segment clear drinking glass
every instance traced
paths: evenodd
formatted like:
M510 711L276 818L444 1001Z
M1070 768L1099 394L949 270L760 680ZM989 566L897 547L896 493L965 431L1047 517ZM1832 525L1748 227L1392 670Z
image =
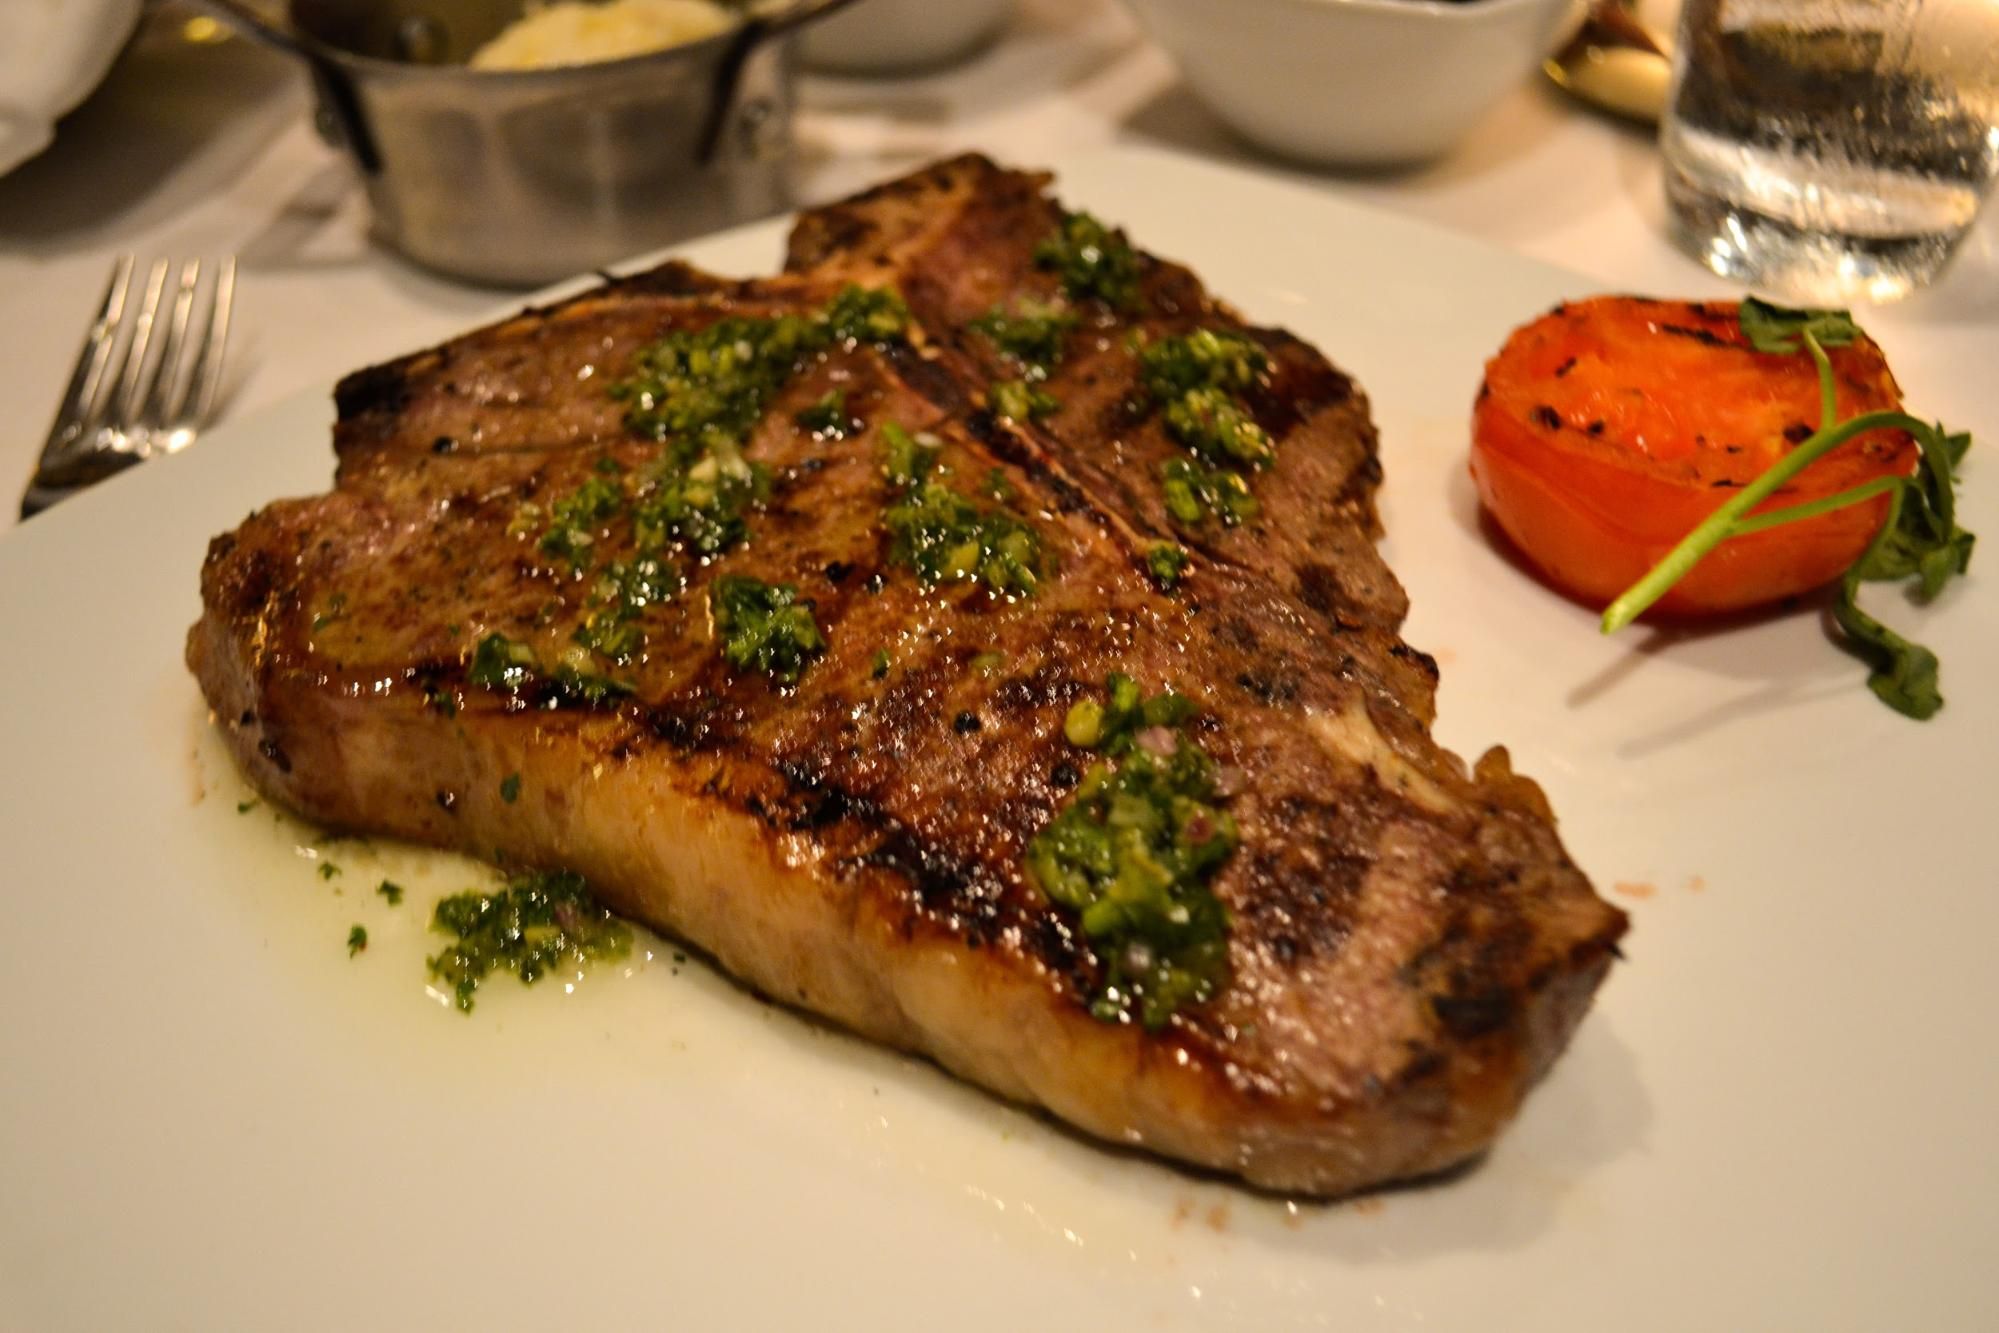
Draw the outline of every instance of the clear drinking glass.
M1999 171L1999 0L1685 0L1661 140L1669 216L1676 244L1717 272L1779 299L1825 305L1896 300L1935 277L1971 226Z

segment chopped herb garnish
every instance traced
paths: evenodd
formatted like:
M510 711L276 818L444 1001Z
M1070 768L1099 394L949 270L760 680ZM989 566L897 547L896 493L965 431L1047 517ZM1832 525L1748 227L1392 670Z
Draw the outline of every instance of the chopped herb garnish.
M1037 245L1033 255L1037 266L1057 272L1069 297L1080 300L1096 297L1115 309L1128 310L1138 305L1138 256L1125 239L1088 213L1066 213L1058 230Z
M988 397L993 412L1000 417L1019 422L1038 421L1060 409L1060 402L1046 391L1021 380L995 382L989 391Z
M392 881L385 879L378 885L377 892L392 906L399 905L403 899L405 891L402 887Z
M1239 396L1257 383L1269 363L1262 348L1243 335L1199 328L1190 334L1163 338L1140 349L1141 373L1149 397L1161 407L1166 428L1175 440L1213 464L1245 468L1266 467L1273 457L1273 444L1249 412Z
M646 609L674 597L682 585L678 573L655 556L644 556L611 565L597 583L589 609L572 636L574 642L620 665L629 662L642 648L646 637L640 622Z
M517 801L521 786L521 775L516 772L507 775L500 783L500 795L505 803L512 804Z
M1038 588L1044 565L1039 535L1024 519L1002 507L982 508L934 476L937 451L892 423L883 426L884 467L891 481L905 489L884 511L884 523L892 537L890 557L914 569L926 584L966 580L980 582L997 595L1028 596Z
M847 391L843 389L834 389L794 416L795 424L821 438L832 439L844 439L853 421L846 407Z
M1134 680L1116 673L1107 682L1107 698L1079 700L1064 720L1066 739L1103 757L1087 771L1067 804L1029 845L1026 864L1035 882L1052 901L1076 911L1083 933L1104 963L1104 983L1092 1000L1091 1013L1100 1020L1160 1027L1182 1005L1208 999L1226 967L1227 912L1208 885L1240 841L1234 820L1219 804L1213 760L1180 727L1195 712L1192 702L1169 691L1145 700Z
M631 929L596 901L582 877L570 872L538 872L512 877L498 893L466 892L440 900L433 915L433 928L456 936L455 943L427 961L431 977L452 986L457 1007L469 1014L480 982L494 971L511 972L530 985L554 968L580 968L591 962L625 957L631 950Z
M892 665L891 655L885 650L877 650L871 661L871 676L877 680L886 677Z
M768 470L744 459L734 439L714 434L701 442L675 441L642 476L632 506L635 545L640 552L653 553L676 540L704 557L723 553L747 538L749 511L763 502L768 492Z
M485 636L476 646L468 672L468 681L475 685L491 689L518 690L532 678L536 659L532 649L528 645L510 640L496 633Z
M246 814L253 810L261 803L257 797L237 802L236 810L239 815Z
M663 440L718 432L741 440L762 415L768 401L808 357L840 341L891 342L904 336L909 313L897 293L849 286L841 291L823 312L812 316L728 317L699 330L677 330L636 353L632 375L614 386L613 394L627 402L627 423L640 434Z
M572 647L552 669L542 666L529 646L495 633L480 639L467 672L467 681L475 686L518 694L537 688L551 705L580 704L594 706L631 692L632 686L591 671L588 654L580 647Z
M1063 357L1067 337L1077 324L1077 316L1051 306L1028 304L1012 315L996 306L987 314L971 322L970 327L986 335L1000 352L1021 366L1030 382L1044 379Z
M591 563L591 551L606 521L623 509L623 490L616 482L601 476L594 476L554 504L548 526L539 542L539 549L545 554L565 560L575 569L587 569Z
M1184 548L1171 542L1158 542L1151 547L1147 556L1147 568L1154 583L1160 590L1170 592L1177 588L1189 562L1189 556Z
M942 441L927 432L910 433L895 422L883 424L880 432L884 470L889 481L896 486L911 486L927 476L935 462Z
M457 712L457 702L455 696L450 690L436 686L430 686L425 689L424 697L426 705L447 718L455 717Z
M1870 665L1869 687L1887 706L1917 720L1931 718L1943 705L1935 653L1898 635L1857 606L1862 582L1918 580L1919 596L1927 602L1967 567L1976 538L1956 522L1954 474L1970 445L1970 437L1898 411L1876 411L1837 421L1834 372L1825 348L1844 345L1863 335L1846 311L1786 309L1751 298L1740 303L1738 318L1743 334L1760 353L1810 355L1817 368L1821 390L1820 426L1760 476L1736 492L1603 612L1602 631L1612 633L1636 619L1710 552L1727 540L1890 495L1889 511L1882 529L1842 578L1832 611L1843 645ZM1919 463L1913 476L1878 478L1838 494L1753 516L1750 512L1809 465L1855 437L1875 429L1905 430L1919 446Z
M1188 334L1166 337L1139 347L1141 379L1148 397L1158 408L1168 435L1192 453L1195 458L1169 460L1162 475L1162 495L1169 514L1183 525L1194 525L1212 513L1230 527L1257 512L1246 474L1271 464L1275 444L1256 421L1242 395L1259 381L1269 366L1266 352L1251 339L1235 332L1198 329Z
M1217 465L1256 468L1267 466L1274 454L1273 443L1240 401L1217 388L1190 389L1167 404L1163 416L1169 434L1190 450Z
M1170 459L1162 468L1162 497L1168 513L1183 524L1194 525L1211 513L1226 527L1232 527L1256 515L1260 507L1243 474L1224 467L1211 467L1196 460Z
M351 926L347 939L347 947L350 959L368 946L368 933L364 926L357 924Z
M810 357L840 343L899 341L908 327L908 311L896 292L848 286L818 314L725 318L698 330L677 330L634 354L631 373L611 389L626 405L626 424L635 432L668 445L659 458L627 482L636 545L642 553L656 552L674 540L703 555L717 555L746 539L748 512L765 498L769 482L764 469L743 459L742 448L774 397ZM823 401L800 415L801 424L822 419L828 435L845 428L838 402Z
M842 289L829 305L823 317L827 329L834 339L853 342L889 343L901 340L905 334L910 320L909 312L901 297L893 289L868 289L850 284Z
M755 669L784 684L795 683L811 660L824 651L826 642L814 619L812 602L799 600L793 585L767 583L746 577L725 574L715 580L710 589L711 608L725 660L739 669Z
M317 874L324 880L330 880L334 877L343 873L342 869L336 864L329 861L323 861L318 865Z
M1248 337L1233 332L1201 328L1188 334L1162 338L1144 345L1140 351L1140 370L1147 391L1155 401L1166 402L1189 390L1209 388L1237 394L1254 386L1269 364L1263 348Z
M316 632L339 620L344 619L347 602L347 596L342 592L335 592L329 597L326 610L314 617L311 628Z

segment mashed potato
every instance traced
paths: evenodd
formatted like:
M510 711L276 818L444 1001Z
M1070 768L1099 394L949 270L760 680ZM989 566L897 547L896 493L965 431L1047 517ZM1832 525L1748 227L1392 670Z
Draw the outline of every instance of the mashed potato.
M534 7L475 52L468 63L475 69L516 70L580 64L624 58L706 38L735 25L735 14L710 0L612 0L608 3L562 0L558 3Z

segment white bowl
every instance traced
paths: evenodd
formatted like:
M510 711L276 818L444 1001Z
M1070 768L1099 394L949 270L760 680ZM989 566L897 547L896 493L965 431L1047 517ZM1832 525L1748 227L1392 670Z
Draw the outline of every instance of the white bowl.
M102 81L140 20L141 0L0 0L0 176L44 149L52 139L59 118L79 104Z
M1174 57L1194 94L1237 133L1274 153L1315 163L1366 165L1409 162L1439 155L1465 135L1497 100L1533 74L1578 16L1573 0L1203 0L1127 0L1151 36Z
M1012 0L861 0L808 27L800 37L801 56L809 68L841 73L880 74L935 67L965 57L992 38L1009 15Z

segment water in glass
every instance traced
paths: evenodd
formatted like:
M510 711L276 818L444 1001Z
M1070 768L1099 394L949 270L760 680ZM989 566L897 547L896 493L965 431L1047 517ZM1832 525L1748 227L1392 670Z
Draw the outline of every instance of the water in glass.
M1894 300L1927 282L1942 268L1974 220L1999 168L1999 3L1994 0L1686 0L1662 140L1670 218L1677 243L1716 271L1772 295L1817 304Z

